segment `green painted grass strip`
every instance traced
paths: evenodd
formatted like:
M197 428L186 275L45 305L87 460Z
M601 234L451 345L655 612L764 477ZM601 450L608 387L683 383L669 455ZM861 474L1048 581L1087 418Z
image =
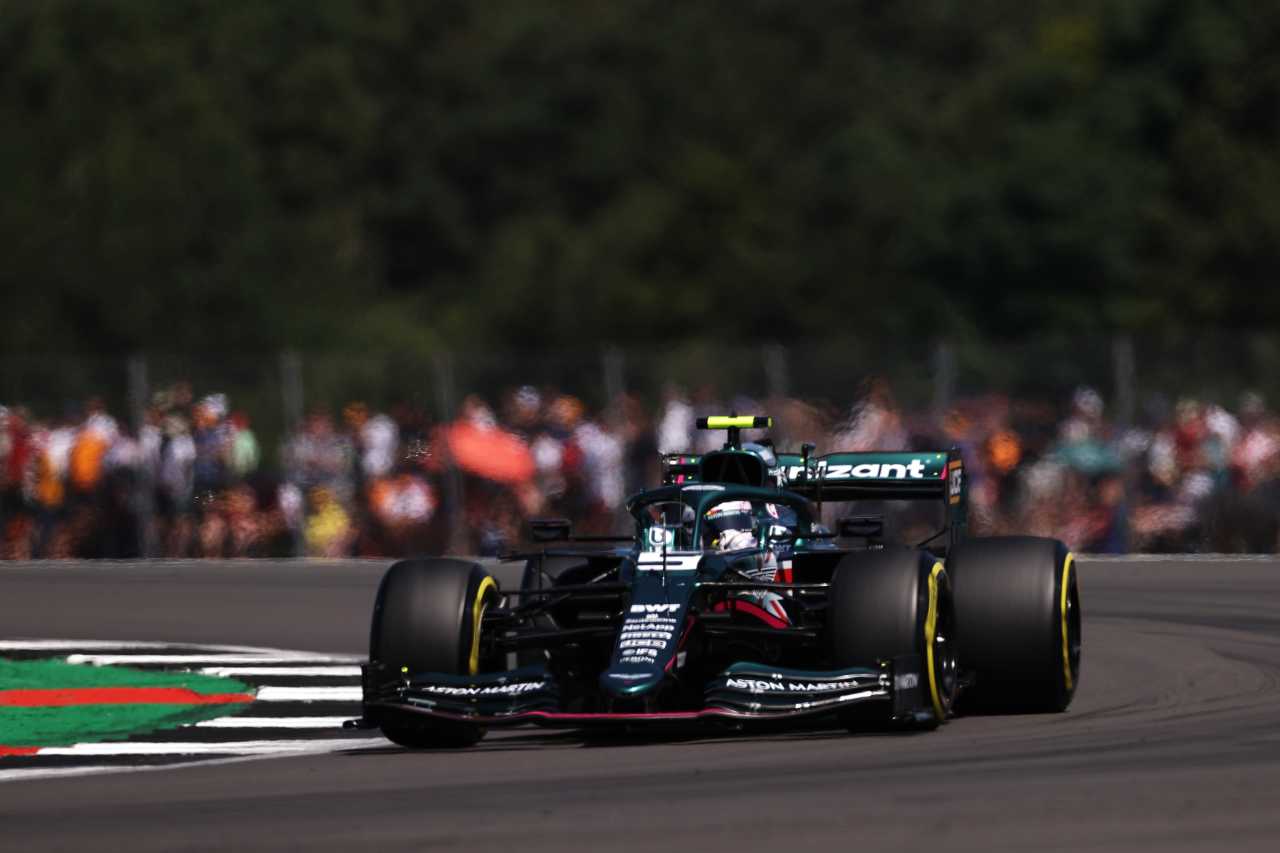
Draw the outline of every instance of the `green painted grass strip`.
M135 734L173 728L223 716L247 707L243 704L221 705L122 704L52 707L0 707L0 744L8 746L58 746L123 739ZM0 690L112 687L182 687L201 694L231 694L252 692L248 686L238 680L196 673L140 670L125 667L80 665L52 659L14 661L0 658Z

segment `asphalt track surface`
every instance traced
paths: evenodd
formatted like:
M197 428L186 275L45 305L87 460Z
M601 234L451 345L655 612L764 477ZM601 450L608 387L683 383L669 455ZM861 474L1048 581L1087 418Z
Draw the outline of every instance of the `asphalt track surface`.
M902 735L806 731L755 737L736 735L667 741L603 740L535 730L496 735L465 752L409 752L387 745L335 754L7 784L0 788L0 850L250 850L254 849L719 850L899 849L932 850L1276 850L1280 841L1280 561L1079 561L1085 626L1083 676L1074 704L1066 714L956 719L932 734ZM362 652L380 563L0 565L0 635L239 643L336 652Z

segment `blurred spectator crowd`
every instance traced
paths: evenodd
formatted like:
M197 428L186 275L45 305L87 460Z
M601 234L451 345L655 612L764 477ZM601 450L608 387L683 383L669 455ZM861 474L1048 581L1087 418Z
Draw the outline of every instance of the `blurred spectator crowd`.
M336 412L317 407L286 437L268 465L248 416L221 393L197 393L181 382L154 395L138 429L130 428L95 398L56 417L35 417L20 405L0 405L0 557L12 559L109 557L379 556L445 552L495 554L520 542L526 520L539 516L571 517L580 532L603 533L627 530L623 499L659 479L659 453L712 450L724 436L694 429L696 415L732 410L774 414L776 425L770 436L781 449L815 440L820 451L962 448L969 485L971 533L1056 535L1079 551L1276 551L1280 532L1280 422L1257 393L1246 393L1232 409L1191 399L1149 406L1141 427L1114 423L1099 392L1083 386L1064 401L1044 403L993 395L960 400L941 413L904 411L884 380L869 380L851 408L791 399L760 401L668 386L655 408L625 395L598 411L555 389L521 386L493 400L468 395L449 421L436 422L420 407L399 404L381 412L355 401ZM905 540L930 530L913 507L884 506Z

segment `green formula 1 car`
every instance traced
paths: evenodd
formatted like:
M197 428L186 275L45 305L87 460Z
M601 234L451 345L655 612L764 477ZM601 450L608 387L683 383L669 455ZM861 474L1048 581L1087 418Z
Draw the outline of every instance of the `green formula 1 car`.
M783 453L741 441L741 430L768 428L769 418L731 416L700 419L699 427L728 430L722 451L664 456L664 484L627 500L635 531L621 540L572 539L567 521L533 522L536 551L509 555L497 566L453 557L404 560L391 566L380 585L373 614L369 663L364 667L362 726L379 727L393 742L412 747L472 744L491 726L531 723L556 726L629 725L699 721L742 723L827 715L845 726L936 726L959 711L1064 711L1080 680L1081 612L1072 555L1059 541L1027 537L967 538L965 473L957 451L870 453ZM824 507L889 501L928 501L938 512L938 533L916 548L886 543L884 514L850 514L827 528L820 523Z

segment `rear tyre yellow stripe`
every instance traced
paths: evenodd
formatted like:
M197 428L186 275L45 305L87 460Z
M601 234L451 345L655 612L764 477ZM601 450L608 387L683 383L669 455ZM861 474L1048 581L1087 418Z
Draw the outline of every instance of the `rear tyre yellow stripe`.
M937 623L938 589L938 579L944 569L942 562L936 562L932 568L928 580L928 603L924 629L924 638L926 650L926 666L931 697L936 719L940 722L945 721L946 711L940 694L934 662L934 642Z
M469 659L468 674L477 675L479 668L479 659L481 624L486 594L491 589L496 590L496 583L491 576L485 576L479 584L473 605L472 640Z
M1074 682L1071 667L1067 615L1068 592L1074 557L1069 551L1063 563L1060 602L1061 633L1065 688L1068 694L1073 690Z

